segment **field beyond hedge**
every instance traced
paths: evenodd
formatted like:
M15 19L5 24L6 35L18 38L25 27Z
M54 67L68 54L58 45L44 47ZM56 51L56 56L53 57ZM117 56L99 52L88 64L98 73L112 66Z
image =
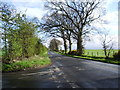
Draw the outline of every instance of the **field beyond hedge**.
M119 64L120 66L120 60L116 60L113 58L113 54L118 52L118 50L112 50L110 54L110 58L109 59L105 59L104 51L101 49L95 49L97 50L93 49L87 49L83 52L85 53L81 56L73 55L66 54L62 52L56 52L63 55L72 57L85 59L89 60L93 60L103 62L114 64ZM77 50L72 50L75 51Z
M90 56L101 57L105 57L104 52L102 49L86 49L84 55ZM111 50L110 57L113 57L113 54L119 51L117 50L113 49L115 50Z

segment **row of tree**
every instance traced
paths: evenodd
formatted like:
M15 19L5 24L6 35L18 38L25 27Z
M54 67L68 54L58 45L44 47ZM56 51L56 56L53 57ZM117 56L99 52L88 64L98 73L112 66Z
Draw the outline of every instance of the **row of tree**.
M62 45L62 42L56 39L52 39L50 42L49 47L49 49L55 51L59 51L60 49L60 47L58 46Z
M40 53L40 48L41 48L45 47L41 44L41 41L37 36L36 34L38 26L36 22L36 19L31 19L27 18L27 16L26 15L21 13L17 13L16 9L13 6L6 3L2 3L1 1L0 6L1 9L0 10L1 14L0 19L1 24L2 24L0 28L1 28L2 32L3 41L4 45L3 50L3 63L9 63L13 61L14 59L16 60L20 60L24 58L28 58L35 55L39 55Z
M45 6L46 9L47 7L48 13L43 18L43 23L41 23L41 27L44 31L48 33L52 36L56 37L60 37L63 39L65 52L66 54L67 50L67 45L66 43L68 40L69 44L69 51L71 51L72 40L76 40L77 44L77 53L78 55L82 55L83 53L84 46L83 44L87 37L88 39L89 35L93 29L95 27L91 25L93 24L92 23L100 18L103 14L102 12L100 13L95 14L97 13L95 12L99 10L99 12L101 11L100 4L101 3L100 0L83 0L85 1L79 0L66 0L63 2L47 2Z

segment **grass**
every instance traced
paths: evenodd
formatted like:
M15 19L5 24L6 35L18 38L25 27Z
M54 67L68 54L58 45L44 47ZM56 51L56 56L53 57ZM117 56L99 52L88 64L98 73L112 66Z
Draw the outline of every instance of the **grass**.
M2 71L5 72L10 72L23 70L31 68L40 67L51 64L51 62L47 54L47 52L46 52L42 55L44 56L36 56L26 59L25 59L21 61L17 61L13 63L9 64L3 64L2 67Z
M97 50L91 49L86 49L84 53L84 55L97 57L105 57L104 52L102 49L95 49ZM110 56L111 57L113 57L113 54L119 51L117 50L115 50L115 49L111 51Z
M2 50L0 48L0 57L2 57Z
M117 60L112 59L114 58L105 59L105 57L103 56L101 57L89 55L90 56L85 55L79 56L66 54L65 53L57 52L58 53L63 55L72 57L76 58L80 58L90 60L98 61L108 63L115 64L119 64L120 66L120 59L119 61ZM99 51L98 50L85 50L90 52L91 51L91 52L95 51ZM100 51L102 51L101 49ZM117 52L117 51L116 50L116 52Z

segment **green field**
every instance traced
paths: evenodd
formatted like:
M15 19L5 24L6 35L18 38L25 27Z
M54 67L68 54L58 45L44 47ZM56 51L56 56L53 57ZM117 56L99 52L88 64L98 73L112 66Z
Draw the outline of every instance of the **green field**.
M105 59L104 51L102 49L94 50L90 49L88 50L89 49L85 50L83 55L82 56L72 55L66 54L63 52L56 52L62 55L68 56L72 57L85 59L90 60L98 61L108 63L115 64L119 64L120 66L120 60L115 60L117 59L112 58L114 53L118 52L118 50L115 50L111 51L110 58L109 59ZM75 49L74 51L76 51Z
M101 57L105 57L104 52L102 49L94 49L96 50L92 49L86 49L84 53L84 55L90 56ZM119 51L117 50L111 50L110 57L113 57L113 54Z
M0 48L0 58L2 55L2 50Z

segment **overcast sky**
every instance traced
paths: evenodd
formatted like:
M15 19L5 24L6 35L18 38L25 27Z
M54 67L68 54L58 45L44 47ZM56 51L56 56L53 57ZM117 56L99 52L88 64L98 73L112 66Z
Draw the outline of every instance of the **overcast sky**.
M118 1L120 0L105 0L106 3L104 5L106 8L106 12L107 12L105 16L102 18L108 21L109 23L105 25L103 25L106 29L107 30L111 31L110 32L110 36L113 38L114 38L116 45L115 44L114 48L117 48L118 44L117 46L118 38ZM0 0L0 1L12 3L16 8L19 11L25 12L26 11L27 16L34 17L38 17L40 20L46 12L46 11L43 6L43 1L46 1L44 0ZM88 49L101 49L102 47L100 43L99 36L97 35L95 35L90 37L92 38L92 37L95 39L90 42L86 42L85 48ZM75 47L77 46L73 45L73 47L71 48L76 49ZM48 41L45 42L49 42L50 38L49 39L47 38ZM45 45L48 45L48 43L45 43ZM42 36L43 35L39 36L42 37ZM98 26L99 28L99 25Z

